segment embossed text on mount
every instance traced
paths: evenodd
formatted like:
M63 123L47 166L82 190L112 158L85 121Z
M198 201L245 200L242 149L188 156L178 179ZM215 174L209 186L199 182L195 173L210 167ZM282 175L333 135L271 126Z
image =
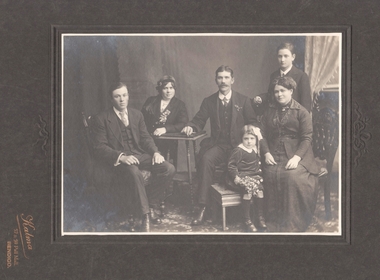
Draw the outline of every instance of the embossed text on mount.
M25 220L22 213L21 218L23 221L22 226L23 224L23 229L27 245L28 250L32 250L33 249L32 244L32 240L30 239L34 237L34 235L30 234L30 229L32 229L34 232L35 228L33 222L32 223L33 217L29 215L28 215Z
M35 226L33 222L33 217L30 215L24 217L24 214L23 214L16 216L20 232L20 238L23 251L24 255L24 257L28 259L29 258L26 253L26 249L30 251L33 250L33 241L35 229ZM19 218L21 218L21 222L20 220Z

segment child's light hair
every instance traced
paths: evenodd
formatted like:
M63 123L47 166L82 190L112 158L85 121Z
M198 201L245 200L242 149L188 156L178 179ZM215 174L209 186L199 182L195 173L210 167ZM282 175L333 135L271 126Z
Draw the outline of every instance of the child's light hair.
M254 136L255 136L257 149L257 153L259 154L259 140L262 139L262 136L259 128L255 126L251 125L244 125L241 131L241 138L242 140L245 134L250 134Z

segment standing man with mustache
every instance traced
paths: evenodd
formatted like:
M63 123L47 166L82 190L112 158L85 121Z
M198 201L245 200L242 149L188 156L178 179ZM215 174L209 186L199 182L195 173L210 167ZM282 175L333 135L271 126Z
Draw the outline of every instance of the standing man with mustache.
M190 136L195 131L201 131L205 126L208 119L210 119L211 131L211 137L204 139L201 143L201 148L197 160L197 170L199 179L197 196L198 204L195 210L195 216L192 222L194 226L202 224L204 220L204 213L209 204L209 192L213 179L215 166L227 161L230 153L233 148L240 144L241 140L239 135L241 130L244 125L249 124L257 125L256 117L249 98L231 89L234 82L233 70L228 66L222 65L216 71L215 81L218 86L219 91L204 99L201 105L200 109L191 122L190 122L183 128L182 132Z

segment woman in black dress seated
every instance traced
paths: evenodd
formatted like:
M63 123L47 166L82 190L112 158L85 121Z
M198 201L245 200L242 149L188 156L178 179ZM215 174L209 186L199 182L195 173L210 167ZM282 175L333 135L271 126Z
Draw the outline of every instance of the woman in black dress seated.
M142 111L148 131L153 137L158 148L162 155L166 157L169 150L171 154L176 154L178 145L178 141L160 140L154 136L160 136L163 134L173 132L180 132L188 121L187 109L184 102L175 97L176 89L176 83L175 78L169 75L164 75L157 83L156 88L158 92L158 95L149 97L146 101L142 108Z
M292 232L301 232L306 230L312 219L316 205L318 186L318 168L315 161L311 144L313 131L311 116L305 108L292 98L293 91L297 88L296 82L290 77L277 77L272 81L271 92L274 96L273 101L263 115L263 136L261 148L266 161L263 167L264 187L265 185L266 220L269 231Z

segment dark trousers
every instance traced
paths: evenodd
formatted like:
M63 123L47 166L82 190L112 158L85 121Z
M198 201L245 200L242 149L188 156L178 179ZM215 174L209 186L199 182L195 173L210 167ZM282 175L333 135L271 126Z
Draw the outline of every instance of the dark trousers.
M223 163L227 163L232 146L225 144L217 144L208 149L204 153L201 149L199 154L201 157L198 162L197 172L199 175L198 198L198 203L204 205L209 205L209 193L213 179L215 170L215 166Z
M164 192L166 187L169 186L175 173L175 169L173 165L166 161L160 164L156 164L152 165L152 156L148 154L134 155L139 159L140 165L131 165L121 164L116 167L118 175L122 177L123 181L127 182L127 184L132 193L133 198L136 198L140 205L142 214L146 214L150 212L149 208L157 208L162 200L164 199ZM152 172L152 184L146 189L144 186L144 181L143 176L140 170L148 170Z

